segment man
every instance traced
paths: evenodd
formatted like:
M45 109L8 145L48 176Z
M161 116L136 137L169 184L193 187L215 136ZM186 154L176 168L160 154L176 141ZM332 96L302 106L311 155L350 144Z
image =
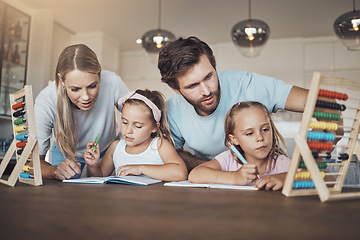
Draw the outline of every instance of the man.
M288 85L281 81L266 76L234 70L217 72L215 58L211 49L206 43L195 37L190 37L186 39L180 38L170 43L159 52L158 67L162 77L162 81L168 84L178 95L172 96L167 103L167 116L172 136L179 154L186 164L189 170L205 161L213 159L216 155L226 150L224 142L224 121L227 111L236 103L242 101L258 101L265 105L271 112L275 112L279 109L302 112L304 108L308 91L299 87ZM194 155L182 149L185 143L196 153Z

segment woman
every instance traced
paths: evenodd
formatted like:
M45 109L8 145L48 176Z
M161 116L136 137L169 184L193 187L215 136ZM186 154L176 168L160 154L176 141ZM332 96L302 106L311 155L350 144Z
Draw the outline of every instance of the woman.
M85 162L82 157L88 142L94 140L97 134L100 134L99 143L101 147L100 152L104 153L107 148L117 137L114 106L119 107L117 103L119 99L127 93L128 89L120 77L114 73L106 71L101 71L101 67L94 52L88 46L81 44L77 44L65 48L59 57L56 72L56 80L40 92L35 101L35 115L38 138L39 152L41 161L42 175L45 178L54 178L62 180L74 177L79 177L84 166ZM54 132L55 140L51 153L51 159L52 165L45 161L45 156L50 147L50 140L53 135Z

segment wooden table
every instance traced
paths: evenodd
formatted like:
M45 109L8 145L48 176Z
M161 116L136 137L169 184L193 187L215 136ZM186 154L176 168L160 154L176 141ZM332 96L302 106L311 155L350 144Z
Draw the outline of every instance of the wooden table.
M44 185L35 187L18 182L14 187L0 184L0 239L106 239L259 239L360 239L360 200L355 200L321 203L317 196L312 196L288 198L277 192L195 188L165 187L161 183L145 187L119 184L108 184L104 185L90 184L75 184L65 183L55 180L44 180Z

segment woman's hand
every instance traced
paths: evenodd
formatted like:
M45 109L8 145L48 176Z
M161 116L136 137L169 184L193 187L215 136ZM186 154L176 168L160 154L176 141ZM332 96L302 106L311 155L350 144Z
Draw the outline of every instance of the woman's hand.
M88 167L92 167L97 166L98 162L99 164L100 155L99 144L98 144L94 142L90 142L87 144L87 148L85 152L84 151L84 156L83 156L86 163L87 163ZM95 146L95 151L93 151L93 149Z
M54 176L54 178L61 180L69 179L77 174L81 174L81 164L78 162L72 159L65 159L54 171L52 175Z

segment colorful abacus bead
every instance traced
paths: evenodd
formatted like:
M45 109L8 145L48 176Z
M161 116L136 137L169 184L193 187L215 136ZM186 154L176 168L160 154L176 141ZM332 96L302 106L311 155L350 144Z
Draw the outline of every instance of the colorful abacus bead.
M329 159L331 158L331 154L329 153L327 153L319 155L320 154L316 152L312 152L312 154L315 159L319 158L319 156L324 158Z
M13 117L19 117L23 116L26 112L25 110L20 110L22 111L18 111L13 113Z
M338 128L338 124L336 123L320 121L311 121L309 125L309 128L317 129L330 130L336 131Z
M22 108L25 104L25 102L23 101L18 103L17 103L13 105L12 104L12 109L16 110L17 109Z
M339 154L338 157L339 160L348 160L349 159L349 155L345 153L341 154Z
M27 142L26 141L24 142L18 142L16 143L16 147L20 148L24 148L26 146Z
M345 105L336 103L323 101L319 100L318 101L317 99L315 107L316 105L316 107L325 108L336 110L344 111L346 110L346 106Z
M320 89L318 95L318 96L330 98L333 98L346 101L348 99L348 95L344 93L342 93L331 91Z
M315 188L315 186L313 182L311 181L295 181L293 184L293 189L298 189L311 188Z
M16 132L22 132L27 130L29 128L25 125L20 125L22 126L15 127L14 130Z
M313 113L313 117L316 118L321 119L332 120L339 121L341 117L340 114L333 113L329 113L320 111L314 111Z
M32 169L30 166L26 165L24 165L22 169L23 172L27 172L31 170L29 169Z
M309 131L307 135L307 139L316 140L333 141L335 140L335 134L331 133L319 132L315 132Z
M323 169L327 168L327 163L323 162L318 162L316 163L319 169ZM299 168L306 169L306 166L304 162L302 161L300 161L299 166Z
M19 125L26 122L27 119L25 118L21 118L14 120L13 124L14 122L14 125Z
M309 141L307 142L310 149L323 150L332 150L333 148L333 144L331 143L317 142Z
M21 172L20 175L21 178L32 179L33 177L34 176L29 173Z
M28 135L26 134L18 134L20 135L16 135L15 138L16 140L20 140L20 141L28 139Z
M297 172L295 176L295 179L311 179L311 175L309 171L300 171L302 172ZM321 175L324 179L325 176L325 172L324 171L320 171Z

